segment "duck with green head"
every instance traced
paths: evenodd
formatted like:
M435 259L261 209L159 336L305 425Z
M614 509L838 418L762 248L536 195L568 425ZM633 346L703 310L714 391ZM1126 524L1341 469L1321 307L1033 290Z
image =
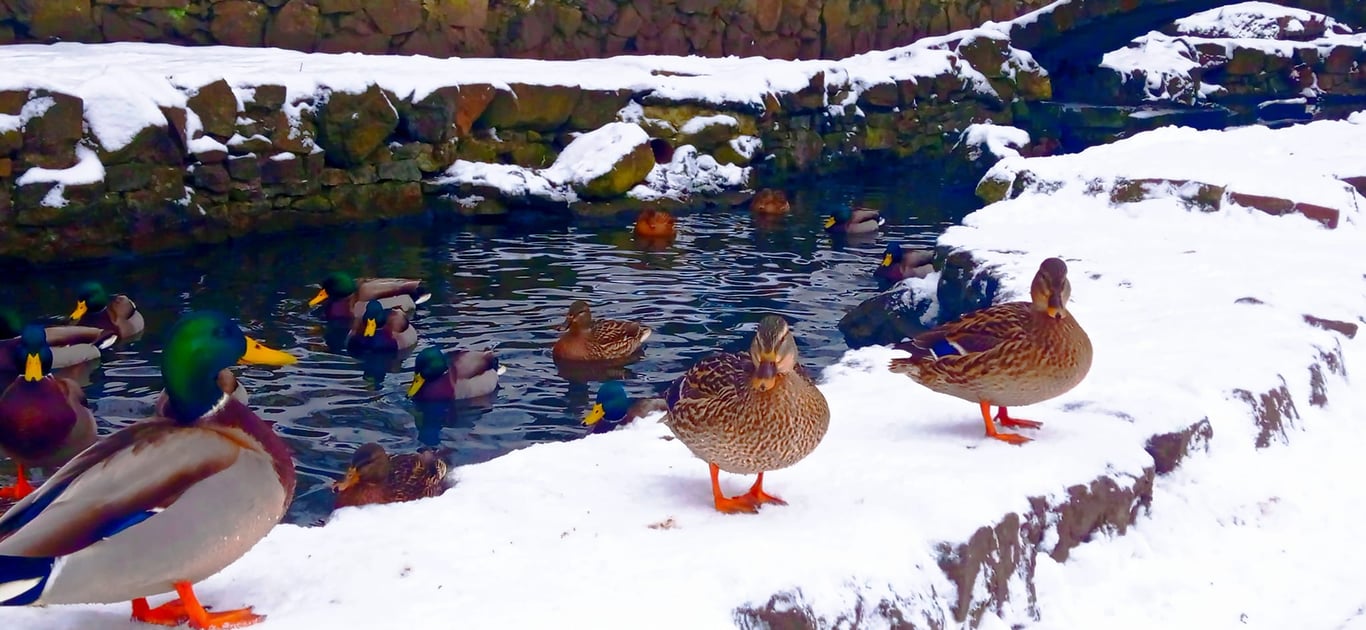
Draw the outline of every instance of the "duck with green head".
M416 345L418 338L417 331L411 324L405 312L400 307L384 308L379 300L370 300L367 304L362 316L354 322L347 344L350 351L360 353L381 353L394 352L411 349Z
M497 388L500 375L506 371L493 351L455 350L445 354L437 347L428 347L418 353L415 361L413 379L407 391L407 396L417 402L439 402L475 398L489 395Z
M12 349L14 356L13 361L24 366L22 372L0 392L0 450L17 464L17 479L14 485L0 489L0 498L21 499L34 491L26 476L26 468L56 469L95 442L96 434L95 420L86 404L86 395L76 382L52 374L53 354L47 343L44 329L38 325L28 325L23 330L19 345Z
M882 260L873 274L880 284L887 286L897 283L908 278L924 278L934 270L932 263L935 253L931 250L904 247L900 242L887 243Z
M824 229L829 233L842 234L866 234L874 232L885 223L878 210L866 208L851 208L844 205L835 209L823 222Z
M102 351L112 347L119 339L117 334L103 329L85 326L47 326L42 328L52 357L51 369L60 375L70 376L68 369L94 362L101 358ZM23 322L13 310L0 308L0 383L7 383L24 370L23 363L14 359L21 346L20 334L24 327Z
M83 326L90 326L117 333L122 341L127 341L134 339L144 331L145 325L143 316L135 304L128 296L121 294L110 295L99 282L89 281L78 286L76 306L70 316L72 323Z
M419 280L399 278L355 278L343 272L332 272L320 284L320 291L308 302L309 308L321 305L324 318L330 321L350 322L362 317L369 301L378 299L384 308L398 308L407 313L413 312L417 306L427 302L433 296Z
M633 422L638 419L655 412L668 410L664 399L654 398L632 400L628 395L624 386L620 381L612 380L602 384L597 392L594 406L589 411L582 420L582 424L591 428L591 433L604 433Z
M215 574L247 552L282 518L294 495L295 473L289 447L255 413L223 392L215 380L219 371L235 362L281 363L285 354L250 341L233 321L221 313L200 311L186 315L172 328L161 357L162 374L169 400L164 414L132 424L95 443L58 470L49 480L0 518L0 606L132 602L134 620L162 625L190 624L193 628L217 628L252 624L264 618L249 609L209 612L197 600L192 585ZM179 598L154 609L145 598L173 590Z

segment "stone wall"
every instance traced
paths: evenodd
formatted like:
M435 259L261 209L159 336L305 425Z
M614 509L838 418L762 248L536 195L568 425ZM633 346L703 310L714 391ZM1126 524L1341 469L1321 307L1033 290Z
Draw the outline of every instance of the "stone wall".
M572 59L623 54L730 55L778 58L841 58L854 53L903 45L921 37L969 28L989 20L1006 20L1047 4L1046 0L317 0L0 0L0 44L57 41L99 42L136 41L198 45L271 46L305 51L419 54L434 56L485 56Z

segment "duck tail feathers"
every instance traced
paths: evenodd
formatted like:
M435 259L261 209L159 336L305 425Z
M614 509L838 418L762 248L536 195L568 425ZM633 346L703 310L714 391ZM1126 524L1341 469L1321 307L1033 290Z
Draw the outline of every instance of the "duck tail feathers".
M22 606L32 604L40 598L44 591L56 565L56 559L48 557L29 557L0 555L0 606Z

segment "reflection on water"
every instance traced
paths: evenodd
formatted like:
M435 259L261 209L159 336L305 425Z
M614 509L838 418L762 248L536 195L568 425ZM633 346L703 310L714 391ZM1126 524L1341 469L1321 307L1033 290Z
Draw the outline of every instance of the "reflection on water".
M480 225L444 230L414 225L374 227L252 240L248 243L205 248L194 253L0 276L0 299L29 317L70 313L79 281L98 278L112 291L129 293L146 316L148 334L110 354L85 388L105 429L147 416L161 387L157 361L163 334L179 316L193 309L218 309L236 316L250 336L300 356L298 364L281 368L242 366L232 368L249 389L251 404L294 448L300 474L299 494L288 520L307 524L328 511L332 497L325 484L341 473L355 445L374 440L395 451L438 442L451 449L455 465L482 461L536 442L572 439L588 433L579 424L602 378L621 378L632 397L656 393L698 357L719 348L740 349L762 313L781 313L793 323L804 362L811 367L832 363L846 349L835 324L845 311L877 290L871 273L889 239L925 246L975 204L969 196L945 197L938 186L879 175L869 182L819 181L792 193L793 215L757 224L743 209L681 214L673 243L638 242L626 217L596 228L565 224L549 229ZM417 410L405 396L413 360L407 352L398 366L383 359L358 361L306 306L317 282L335 268L361 274L425 278L435 297L413 316L424 346L496 348L506 370L494 395L444 408ZM549 354L557 325L574 299L589 300L595 316L637 320L655 329L640 361L603 374L556 367ZM821 230L821 216L835 204L853 202L881 209L888 221L879 234L854 239L833 239ZM0 479L13 474L11 464L0 461Z

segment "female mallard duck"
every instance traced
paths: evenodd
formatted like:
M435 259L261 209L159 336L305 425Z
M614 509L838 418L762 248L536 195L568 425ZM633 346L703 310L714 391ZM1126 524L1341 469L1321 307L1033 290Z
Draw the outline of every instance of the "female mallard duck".
M309 307L315 307L321 304L324 317L331 321L351 322L363 316L368 301L379 300L384 308L400 308L407 314L431 298L432 294L422 284L420 280L397 278L355 278L342 272L334 272L325 278L318 293L308 303Z
M665 210L648 208L641 211L637 218L634 231L636 235L645 238L670 238L675 236L675 221L673 216Z
M83 326L48 326L43 329L52 359L51 369L57 372L97 360L101 357L102 351L111 347L120 339L116 333L95 327ZM22 362L16 363L14 358L21 349L20 333L24 327L17 315L8 309L0 309L0 382L7 383L24 370Z
M798 363L798 350L788 323L782 317L771 315L761 319L748 353L717 353L701 359L671 385L665 398L669 409L664 422L692 453L709 464L716 510L727 513L754 512L764 503L786 503L763 491L763 473L792 466L812 452L821 441L828 427L830 414L827 400ZM759 476L747 494L736 497L725 497L720 490L718 471Z
M90 281L82 284L78 289L76 306L70 316L72 323L77 325L95 327L116 333L121 340L128 341L144 332L145 324L143 316L130 298L121 294L109 295L99 282Z
M418 354L415 361L413 379L406 395L420 402L448 401L486 396L497 388L499 376L506 371L493 351L456 350L446 353L435 347L428 347Z
M779 215L788 213L790 209L790 204L782 190L774 189L762 189L750 200L750 211L755 214L766 215Z
M44 468L51 472L94 443L96 435L95 419L87 407L85 393L76 382L52 374L53 352L48 346L44 329L36 324L23 328L20 345L13 348L14 362L24 366L21 374L0 393L0 449L17 464L17 480L13 486L0 488L0 498L22 499L34 490L26 479L26 468Z
M630 400L624 387L620 381L613 380L603 383L597 392L595 404L582 420L582 424L591 428L593 433L603 433L628 424L651 413L667 410L667 404L662 399L656 398Z
M650 328L635 322L619 320L594 320L588 304L580 299L572 303L564 322L555 328L564 332L552 347L552 357L558 361L611 362L627 360L637 351L652 332Z
M423 448L420 452L390 456L382 446L376 443L367 443L356 450L344 478L332 485L336 494L334 509L351 506L402 502L441 495L447 488L446 477L448 467L438 451Z
M987 436L1013 444L1022 444L1030 440L1022 435L999 432L993 422L989 407L999 407L996 417L1004 427L1040 428L1042 423L1010 417L1006 408L1038 403L1065 393L1081 382L1088 372L1093 357L1090 339L1066 307L1071 291L1066 264L1059 258L1044 259L1031 284L1031 300L998 304L971 313L919 335L894 347L910 352L910 357L891 360L890 371L904 374L934 391L979 403Z
M931 250L904 248L898 241L887 244L881 263L874 272L875 278L889 284L894 284L909 278L923 278L933 271L932 261L935 253Z
M847 234L865 234L874 232L885 223L878 210L866 208L837 207L824 221L823 226L828 233Z
M215 378L220 370L236 362L280 363L282 353L251 342L229 318L213 311L186 314L172 329L161 357L163 378L169 398L168 413L132 424L99 441L72 459L36 490L0 518L0 605L33 605L132 602L134 620L162 625L190 624L195 629L247 625L264 619L249 608L208 613L195 596L193 584L215 574L252 548L283 516L295 493L295 471L288 446L251 410L222 392ZM173 590L180 598L152 609L144 598Z
M385 308L379 300L369 300L362 315L353 325L347 347L353 352L394 352L411 349L416 345L418 338L417 330L411 325L405 312L399 307Z

